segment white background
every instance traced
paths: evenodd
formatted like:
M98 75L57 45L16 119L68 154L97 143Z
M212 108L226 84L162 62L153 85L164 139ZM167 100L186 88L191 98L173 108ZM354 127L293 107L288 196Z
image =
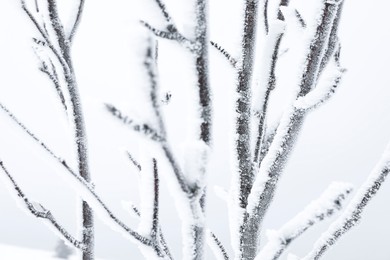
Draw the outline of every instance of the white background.
M389 89L390 33L387 15L390 5L387 1L346 0L339 32L342 48L342 65L348 70L340 88L330 102L309 115L294 151L285 170L275 199L264 224L265 228L277 229L319 195L333 181L347 181L359 186L376 163L390 138L390 93ZM138 155L141 145L145 141L109 116L103 108L103 102L111 102L140 118L147 119L146 106L142 85L147 83L142 66L142 58L145 32L137 21L141 18L158 24L157 13L150 0L112 1L86 1L85 12L74 42L73 54L76 72L86 117L92 176L97 190L119 216L134 228L137 223L121 207L121 200L139 202L137 172L126 159L123 151L127 149ZM38 35L16 0L1 0L0 8L0 101L11 109L27 126L62 156L72 162L71 132L54 90L47 78L37 70L38 63L31 47L31 37ZM77 197L67 183L57 176L64 174L49 157L0 111L0 157L30 197L51 209L53 213L72 233L76 234ZM209 173L208 224L229 249L227 209L223 201L215 196L212 187L217 184L227 188L229 184L229 112L229 90L234 90L234 72L216 52L211 51L211 79L215 102L214 115L215 121L214 142L215 146ZM390 184L386 183L367 209L361 224L342 238L337 245L325 255L323 259L364 260L370 259L381 260L390 259L388 242L390 211ZM23 212L16 204L4 182L0 182L0 243L50 250L56 246L57 238L42 222ZM184 136L180 131L185 130L186 110L179 109L186 98L175 98L187 93L191 82L190 65L185 50L173 43L162 42L160 58L161 80L162 88L173 91L172 108L167 108L177 150ZM210 0L211 39L222 43L233 55L238 54L240 5L236 1ZM135 246L97 220L96 244L98 256L107 259L143 259ZM163 185L162 214L163 228L175 255L179 255L181 246L177 215L168 191ZM311 247L316 238L325 230L331 221L327 221L310 230L291 246L291 252L303 256ZM188 26L188 1L165 1L179 27L185 31ZM310 18L309 0L293 0L302 10L304 17ZM59 5L64 21L71 9L63 0ZM283 106L274 105L275 114Z

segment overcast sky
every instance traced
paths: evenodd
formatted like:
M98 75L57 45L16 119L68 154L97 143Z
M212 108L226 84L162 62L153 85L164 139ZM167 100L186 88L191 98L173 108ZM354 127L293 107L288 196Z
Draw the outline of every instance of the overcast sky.
M332 100L308 116L295 149L285 170L273 204L264 224L264 229L277 229L322 193L332 181L347 181L359 187L379 158L390 138L390 92L389 88L390 34L388 18L389 2L385 1L346 0L339 31L342 48L342 65L348 70L339 89ZM137 171L129 165L123 152L128 149L137 154L143 141L111 118L103 109L103 102L114 103L139 117L146 119L142 89L145 82L142 66L142 53L145 34L137 20L142 19L158 23L151 0L86 1L85 12L74 43L73 53L76 72L86 117L92 176L97 190L119 216L135 228L137 223L121 207L121 200L139 201ZM1 0L0 6L0 102L6 105L32 130L66 159L72 161L71 132L55 93L49 81L37 69L38 63L31 47L33 38L37 33L21 9L18 0ZM66 227L76 234L77 198L70 187L59 176L56 164L0 111L0 156L8 165L26 193L49 208ZM225 244L229 245L227 209L223 202L215 196L212 187L218 185L229 188L229 130L229 101L228 94L234 87L234 72L215 51L211 53L211 80L215 101L214 149L210 165L208 209L208 224ZM368 208L360 225L344 237L323 259L364 260L389 260L390 256L388 242L390 211L390 184L386 183ZM50 250L54 248L57 240L48 227L19 208L4 183L0 181L0 243ZM236 48L239 41L239 3L231 0L210 0L211 39L224 45L233 55L239 53ZM185 50L172 43L161 41L160 70L162 88L183 95L188 95L185 89L191 82ZM98 255L107 259L143 259L135 246L97 220L96 244ZM162 214L163 228L177 255L180 251L180 236L177 215L167 188L163 185ZM311 230L291 246L291 252L301 256L308 252L316 238L325 230L331 221L326 221ZM167 5L181 29L187 29L188 1L166 0ZM184 102L173 95L169 122L172 129L185 130L186 115L179 107ZM311 0L292 0L302 11L303 16L310 20ZM177 149L182 149L185 136L178 132L173 137ZM72 8L63 1L60 6L64 21ZM283 107L283 98L274 102L275 118Z

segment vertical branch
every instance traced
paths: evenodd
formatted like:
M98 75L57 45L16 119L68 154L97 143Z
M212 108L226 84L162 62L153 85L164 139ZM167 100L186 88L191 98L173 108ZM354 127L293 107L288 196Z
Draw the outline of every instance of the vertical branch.
M158 230L159 226L159 181L157 163L156 159L153 159L153 185L154 191L153 189L154 194L153 205L152 227L151 235L153 239L157 239Z
M50 34L40 26L32 14L25 5L24 0L22 0L22 7L31 20L37 28L60 64L66 84L66 88L69 98L70 118L74 126L74 134L76 150L76 155L78 163L78 168L80 176L88 182L91 182L87 152L87 138L85 129L84 116L78 91L78 88L73 68L70 50L70 43L66 36L62 23L59 17L56 2L55 0L47 0L47 11L49 16L49 20L44 22L44 29L49 24L54 33L55 34ZM94 244L93 215L91 207L84 201L82 203L82 224L83 242L87 248L83 253L83 260L89 260L93 259ZM82 5L79 9L78 19L80 19L82 11ZM54 46L53 42L57 42L58 46Z
M201 119L202 121L200 127L200 139L209 145L211 141L211 96L209 82L209 74L208 64L209 60L208 46L209 42L208 29L208 9L206 0L197 0L196 5L196 18L195 39L195 43L197 47L196 52L196 61L197 83L199 90L199 97L201 108Z
M251 104L251 88L254 60L257 23L258 1L246 0L245 4L244 31L241 45L242 49L242 55L238 73L238 82L236 90L238 97L236 103L236 110L237 114L236 123L236 132L237 136L236 141L236 151L238 163L239 179L239 205L241 208L245 208L247 204L247 197L251 188L253 180L253 168L250 159L252 156L250 146L251 141L250 132Z
M251 147L251 135L250 131L251 123L251 93L253 69L254 65L257 26L258 8L258 0L246 0L244 8L243 34L241 41L241 57L237 65L238 69L236 92L237 97L235 106L236 112L235 145L235 158L237 165L237 169L234 169L236 175L233 179L232 188L232 193L233 203L230 207L231 214L238 215L238 219L231 219L231 225L238 229L232 230L234 236L238 236L234 246L235 253L238 258L250 259L254 259L254 253L252 258L247 254L246 245L249 241L242 237L245 227L245 218L242 214L247 204L247 199L253 183L254 174L253 169ZM235 235L236 230L239 233Z
M72 25L71 30L68 36L68 40L71 44L72 43L74 36L77 30L80 23L81 18L83 11L85 0L79 0L79 6L78 4L77 14L74 21L73 26Z
M302 126L306 111L295 108L286 111L279 125L278 130L268 152L265 156L256 176L253 186L250 186L250 193L248 196L246 210L244 214L244 224L241 230L241 243L240 248L242 255L240 255L241 259L253 259L255 256L259 247L259 241L262 222L273 197L280 175ZM339 2L329 2L324 0L323 6L312 41L308 47L308 53L305 62L305 66L301 75L300 90L298 96L304 96L316 86L319 74L319 70L322 58L329 43L330 33L333 27L335 18L339 7ZM277 45L281 42L276 41ZM273 57L278 57L274 54ZM270 78L272 80L272 73Z
M22 190L8 170L0 158L0 167L5 174L6 177L12 186L16 193L18 198L20 198L24 205L30 213L36 217L47 221L60 235L76 248L82 251L86 249L82 242L79 241L75 238L60 224L57 221L49 210L48 210L40 204L35 202L30 201L29 199Z
M265 81L267 82L260 82L265 84L265 96L258 101L259 104L254 104L255 106L259 106L259 111L256 111L256 113L259 118L257 123L258 125L254 154L254 158L253 160L258 168L262 160L261 155L262 145L264 141L265 129L265 122L268 106L270 95L272 91L276 85L276 66L279 56L279 51L282 40L284 36L285 24L280 22L285 20L280 10L280 7L289 5L289 0L281 0L279 4L278 16L277 16L280 21L276 21L273 25L272 23L271 32L267 32L267 44L266 48L265 57L263 57L264 71L267 75ZM267 29L268 27L268 21L267 23Z

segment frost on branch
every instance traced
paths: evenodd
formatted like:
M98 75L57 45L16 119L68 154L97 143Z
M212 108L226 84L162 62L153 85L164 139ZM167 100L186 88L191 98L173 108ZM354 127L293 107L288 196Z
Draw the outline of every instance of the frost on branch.
M339 85L343 75L346 70L340 67L336 60L331 60L319 80L319 82L315 89L314 89L304 96L300 97L296 100L294 104L295 108L305 110L311 110L316 108L331 98L335 92ZM338 55L337 53L334 55Z
M207 230L207 242L209 246L212 250L217 260L229 260L229 257L224 247L221 242L215 234L209 230Z
M119 120L124 124L128 126L133 130L137 132L154 141L162 141L163 138L153 127L146 123L139 123L135 120L128 116L123 114L123 112L116 107L110 104L105 104L105 106L108 112L113 116Z
M350 194L352 190L352 185L345 183L333 183L321 196L320 198L312 202L300 213L276 231L268 231L268 237L269 241L261 251L256 258L256 260L275 260L279 258L283 252L289 245L290 243L312 226L321 221L334 215L338 211L342 209L344 202Z
M366 180L356 193L341 216L334 222L331 225L326 232L321 235L314 245L314 247L302 260L320 259L326 251L332 246L348 231L359 223L362 217L364 211L371 200L377 193L388 176L390 169L390 145L389 143L381 158L372 171Z
M85 250L85 245L72 236L61 224L59 224L50 211L45 208L44 206L39 203L32 201L26 196L22 190L3 163L0 158L0 166L5 176L4 180L10 183L11 187L14 191L22 203L22 206L30 212L34 216L41 219L46 220L55 231L56 234L60 234L60 237L64 238L71 244L78 249Z

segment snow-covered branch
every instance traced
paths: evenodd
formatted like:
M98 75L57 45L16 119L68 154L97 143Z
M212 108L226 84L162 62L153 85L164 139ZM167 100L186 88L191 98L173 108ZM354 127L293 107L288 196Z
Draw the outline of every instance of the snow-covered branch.
M87 200L95 209L99 209L99 216L109 224L114 223L117 228L118 226L120 231L124 231L126 236L148 246L152 246L151 240L142 236L130 228L117 218L114 214L108 207L101 199L99 195L95 192L93 186L80 176L70 167L66 161L59 156L54 153L51 149L34 134L23 124L4 106L0 102L0 108L27 134L50 155L54 159L66 170L67 174L65 177L70 182L72 187L81 195L83 199Z
M348 198L352 190L352 185L345 183L333 183L321 196L320 198L312 202L300 213L276 231L268 231L268 237L269 241L254 260L275 260L279 258L284 251L290 244L292 242L312 226L321 221L334 215L338 211L342 209L344 201Z
M187 48L192 51L196 48L195 43L184 36L179 32L170 15L164 3L160 0L155 0L156 3L162 14L164 18L167 23L166 28L166 30L160 30L151 25L147 22L142 20L140 21L142 25L143 25L156 36L162 38L170 40L173 40L177 42L181 45Z
M128 152L126 152L127 156L132 164L133 165L141 172L142 168L142 167L138 161L132 156L130 152L126 151Z
M70 51L70 41L73 35L67 36L65 32L64 27L58 13L56 0L47 0L38 3L45 5L40 9L36 1L36 11L42 19L41 25L26 5L25 0L21 0L22 9L27 15L33 23L43 38L48 48L55 57L60 65L65 83L64 89L69 100L69 104L66 105L69 110L69 118L73 126L75 153L78 165L78 174L87 182L91 181L87 151L87 138L85 129L84 116L81 105L75 73L73 68L72 59ZM82 224L83 242L87 248L83 252L83 259L88 260L93 259L94 249L94 232L93 213L91 208L84 200L82 203ZM83 9L83 2L81 2L77 12L77 17L71 33L74 33L78 25Z
M223 55L232 66L234 68L238 68L236 67L237 61L228 51L226 51L222 46L217 43L213 41L210 41L210 44L218 51Z
M209 246L212 250L217 260L229 260L229 257L223 245L216 235L211 231L209 229L207 232L207 241Z
M267 38L262 59L264 61L262 64L262 69L260 73L260 78L259 89L258 93L254 93L255 97L253 104L254 104L254 112L257 118L259 119L255 122L258 126L256 136L256 141L254 153L254 157L253 161L258 165L260 164L260 158L261 144L262 144L265 132L265 120L271 91L275 88L276 84L276 78L275 73L276 65L279 55L279 50L280 46L284 33L285 27L285 23L279 20L274 23L272 23ZM265 91L265 93L261 93Z
M144 123L139 123L135 122L135 120L128 116L124 114L121 110L114 106L110 104L105 104L105 107L109 113L136 132L137 132L154 141L158 141L159 142L163 141L164 136L163 138L158 132L158 131L148 124Z
M330 226L326 232L321 235L321 236L314 245L314 248L301 260L316 260L321 258L327 250L335 244L343 235L360 222L363 213L369 203L377 193L388 176L390 171L390 145L389 143L381 158L372 171L366 180L356 193L341 216L334 222Z
M36 217L42 219L46 220L50 223L51 227L55 229L58 232L55 232L59 234L71 244L75 247L83 251L86 249L85 245L80 241L75 238L60 224L58 222L55 218L52 213L39 203L33 202L29 200L29 199L22 190L8 170L5 166L2 160L0 158L0 167L4 173L6 178L16 192L17 196L22 202L25 208L32 214Z
M56 67L55 66L51 58L49 57L48 56L47 61L37 53L36 53L41 63L41 65L38 69L43 73L47 75L47 76L53 84L54 87L58 96L63 107L65 112L68 112L67 104L66 103L65 96L62 89ZM38 44L38 42L34 37L34 42Z
M168 259L173 259L173 257L170 252L170 250L167 243L160 224L158 224L158 229L157 234L158 236L154 243L156 243L160 245L165 254L164 257L168 257ZM137 217L138 218L142 217L141 216L141 213L137 206L130 202L122 202L122 204L126 211L129 211L132 215Z
M273 142L270 147L268 152L261 165L251 192L249 196L249 201L247 211L251 212L256 208L262 208L264 211L267 207L264 205L260 206L258 202L269 204L273 195L273 191L282 169L287 156L291 150L292 146L302 124L304 116L303 112L295 108L287 110L282 118ZM302 79L300 85L300 90L298 96L304 96L314 87L317 81L319 68L321 59L325 52L325 46L327 46L331 29L332 29L333 21L338 10L338 3L328 3L325 1L315 34L310 44L310 50L306 59L306 63L302 75Z
M156 36L161 38L170 40L174 40L185 47L191 50L192 50L196 47L194 47L194 43L189 40L176 30L170 31L166 31L160 30L154 27L148 23L144 21L141 21L142 26L143 25L149 30ZM171 27L174 28L176 27Z
M345 70L338 65L336 60L333 60L328 63L327 67L324 71L319 80L318 85L314 89L304 96L298 97L294 104L297 109L307 110L311 110L315 109L330 99L333 95L338 87L340 83Z
M71 43L73 40L75 34L79 26L80 22L84 7L85 1L86 0L78 0L79 2L77 10L77 13L72 26L70 32L68 36L68 41Z

